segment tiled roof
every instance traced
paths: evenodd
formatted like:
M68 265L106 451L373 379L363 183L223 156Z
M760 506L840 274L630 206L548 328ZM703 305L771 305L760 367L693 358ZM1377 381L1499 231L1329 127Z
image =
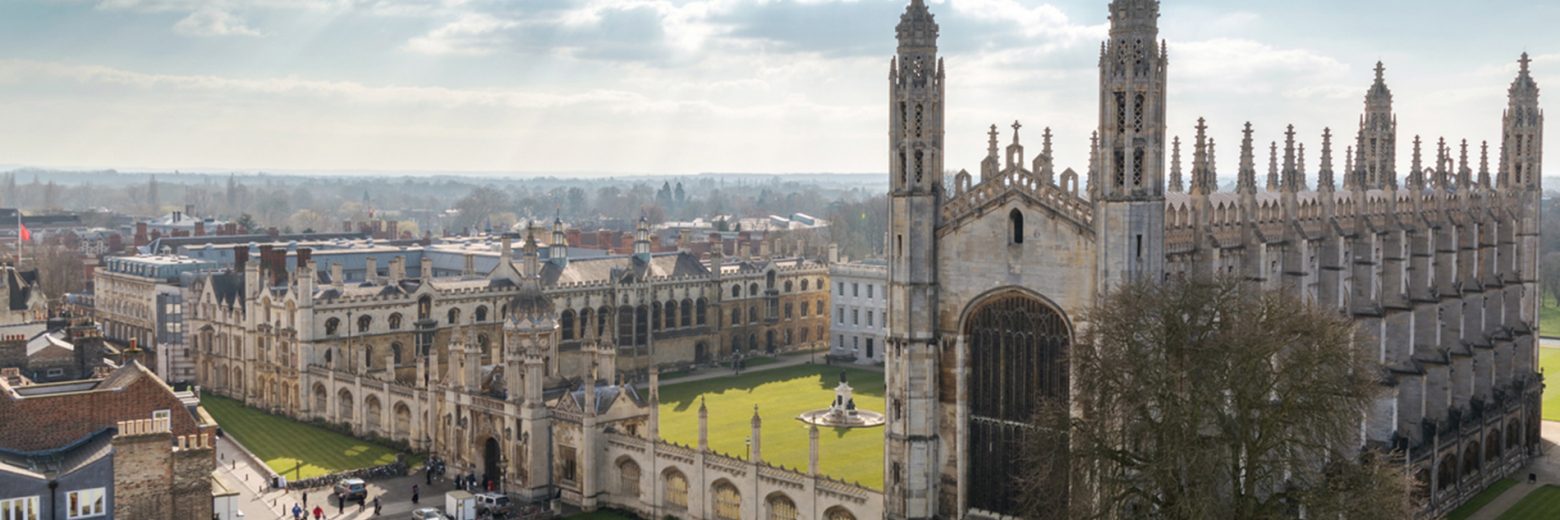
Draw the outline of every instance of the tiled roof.
M174 391L138 362L132 361L101 380L88 380L53 384L31 385L19 390L0 380L0 417L5 418L5 426L0 428L0 450L27 452L56 449L67 446L104 429L114 427L119 420L151 419L154 411L169 410L173 435L186 435L200 433L211 425L201 424L201 419L181 401Z

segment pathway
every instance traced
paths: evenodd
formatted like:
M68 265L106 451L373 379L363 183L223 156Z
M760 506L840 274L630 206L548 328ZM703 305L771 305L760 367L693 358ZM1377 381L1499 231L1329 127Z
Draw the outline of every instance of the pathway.
M825 358L826 351L818 351L815 357L804 352L780 355L775 362L754 367L743 370L743 374L773 370L808 364L817 364L821 366ZM660 384L664 386L733 376L737 375L728 365L696 369L691 374L672 378L662 378ZM834 366L882 372L883 368L877 365L860 365L852 363L830 365Z
M426 476L420 472L401 477L368 481L370 501L367 507L359 508L354 502L339 512L329 497L330 491L327 487L307 490L277 490L265 485L265 473L234 447L228 437L218 438L219 474L240 493L239 508L246 520L269 520L291 518L290 509L296 503L301 505L307 495L310 511L315 504L323 507L327 519L363 519L374 518L371 497L380 497L382 507L380 517L407 517L414 508L428 507L443 508L444 493L454 488L447 480L436 480L431 486L426 483ZM420 504L411 504L410 491L413 484L420 485Z

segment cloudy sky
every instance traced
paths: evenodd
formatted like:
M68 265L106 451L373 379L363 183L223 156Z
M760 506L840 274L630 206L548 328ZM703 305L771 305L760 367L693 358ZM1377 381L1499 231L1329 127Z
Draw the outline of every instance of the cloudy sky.
M0 3L0 165L123 169L609 173L790 172L886 172L887 65L894 48L893 28L906 0L6 0ZM1383 60L1396 101L1405 164L1411 134L1498 141L1500 116L1519 53L1531 52L1540 86L1560 97L1560 2L1517 0L1165 0L1161 25L1171 56L1170 125L1173 134L1189 135L1197 117L1208 117L1223 173L1233 173L1240 124L1251 120L1263 141L1280 138L1282 125L1292 123L1314 148L1325 125L1352 136L1376 60ZM988 124L1022 120L1032 145L1041 126L1054 127L1059 164L1084 169L1088 133L1096 126L1097 50L1106 30L1106 0L929 0L942 28L941 48L948 64L948 168L977 168ZM1547 148L1560 150L1560 131L1550 131ZM1560 161L1549 161L1548 174L1560 174Z

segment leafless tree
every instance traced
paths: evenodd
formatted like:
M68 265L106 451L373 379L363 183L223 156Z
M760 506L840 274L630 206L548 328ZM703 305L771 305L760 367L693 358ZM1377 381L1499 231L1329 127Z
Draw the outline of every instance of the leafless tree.
M1379 388L1380 366L1353 343L1354 325L1334 311L1304 302L1285 292L1264 291L1238 280L1127 283L1109 293L1085 315L1086 331L1069 356L1075 380L1072 403L1047 406L1034 422L1040 437L1063 435L1069 450L1031 448L1024 483L1035 498L1028 504L1031 517L1054 517L1059 510L1069 518L1294 518L1401 518L1409 516L1407 476L1384 461L1392 455L1361 449L1359 422ZM1057 507L1055 498L1069 495L1054 484L1070 480L1070 499L1064 510ZM1062 467L1070 470L1069 478L1057 479Z

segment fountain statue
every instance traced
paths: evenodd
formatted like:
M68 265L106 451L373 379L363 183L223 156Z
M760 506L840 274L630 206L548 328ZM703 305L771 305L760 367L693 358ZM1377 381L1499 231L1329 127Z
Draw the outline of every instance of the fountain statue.
M881 426L885 421L885 417L880 413L862 410L858 410L853 398L853 390L848 382L847 371L841 370L839 378L839 383L835 389L835 396L828 408L805 412L798 417L801 421L822 426L845 427L862 427Z

